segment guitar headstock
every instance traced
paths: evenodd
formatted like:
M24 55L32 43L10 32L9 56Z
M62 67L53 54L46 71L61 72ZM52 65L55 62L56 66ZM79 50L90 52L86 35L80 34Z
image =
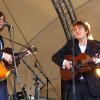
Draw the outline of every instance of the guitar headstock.
M34 46L30 46L32 47L27 48L30 52L36 54L37 52L37 48Z

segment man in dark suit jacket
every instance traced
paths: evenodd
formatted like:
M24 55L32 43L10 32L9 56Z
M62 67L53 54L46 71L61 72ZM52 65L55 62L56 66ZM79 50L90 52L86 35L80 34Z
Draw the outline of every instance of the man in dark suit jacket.
M8 100L7 86L7 84L6 80L2 80L4 81L0 81L0 100ZM6 53L2 51L0 51L0 60L4 60L3 59L9 63L9 64L12 63L12 56L11 55ZM0 14L0 30L1 32L4 26L5 20L6 20L4 15L1 11ZM3 49L4 45L4 43L1 35L0 38L0 49Z
M12 57L13 59L12 54L12 49L8 49L11 50L11 51L10 51L9 50L7 54L6 52L8 51L4 51L2 49L4 48L4 44L2 36L0 34L0 76L1 74L0 79L3 73L4 75L4 70L2 68L3 65L3 68L8 69L6 68L11 67L8 65L13 63L12 62L13 60ZM8 100L7 84L7 82L5 78L4 80L0 81L0 100ZM2 31L5 25L6 21L5 15L1 12L0 13L0 33ZM25 52L25 56L27 56L31 54L33 54L29 51L31 50L25 49L24 52ZM20 58L16 59L16 64L19 64L19 59ZM4 64L2 64L2 61L6 61L6 64L8 64L7 66ZM19 54L17 53L14 54L15 56ZM11 53L11 55L9 54L10 53ZM8 27L9 29L9 26Z
M100 54L99 56L100 50L100 42L95 40L89 40L88 37L90 29L89 28L88 24L84 22L80 21L79 21L75 23L74 28L74 35L76 39L72 40L67 41L63 48L62 48L52 56L52 60L59 66L60 66L60 68L64 70L71 71L72 67L72 60L70 61L66 56L75 54L74 55L74 59L80 55L82 53L87 58L84 58L84 60L88 58L89 56L89 60L92 57L91 61L87 61L86 64L92 69L87 71L86 71L83 73L78 74L75 78L75 95L73 93L72 80L64 80L62 76L62 90L61 92L63 92L62 95L63 96L63 95L66 97L62 97L62 100L74 100L74 99L74 95L75 97L76 100L98 100L98 96L100 95L100 78L96 73L96 72L95 68L92 68L93 65L94 67L98 64L100 64ZM74 67L75 69L75 65L77 70L81 70L79 69L85 65L83 64L82 66L82 59L78 59L76 65L74 63ZM66 91L66 94L65 96L64 93ZM99 54L98 55L98 56L95 55ZM73 60L73 55L72 58Z

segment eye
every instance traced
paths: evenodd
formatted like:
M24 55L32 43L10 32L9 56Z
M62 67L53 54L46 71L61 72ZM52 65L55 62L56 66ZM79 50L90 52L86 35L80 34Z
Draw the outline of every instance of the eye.
M0 20L4 21L4 17L0 17Z
M80 26L79 29L79 30L83 30L84 28Z

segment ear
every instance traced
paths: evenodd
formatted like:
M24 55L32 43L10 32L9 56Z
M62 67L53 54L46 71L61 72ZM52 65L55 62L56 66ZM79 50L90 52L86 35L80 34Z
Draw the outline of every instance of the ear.
M89 31L85 29L86 34L88 37Z
M86 33L88 34L89 32L87 29Z

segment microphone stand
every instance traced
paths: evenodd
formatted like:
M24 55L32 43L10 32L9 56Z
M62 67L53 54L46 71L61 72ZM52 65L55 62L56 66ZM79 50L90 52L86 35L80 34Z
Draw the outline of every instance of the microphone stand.
M14 58L14 43L12 41L14 41L14 27L8 27L9 36L10 36L11 49L12 48L12 57L14 62L14 69L16 70L14 71L14 100L16 100L16 80L17 80L17 82L19 83L18 72L17 72L16 62ZM13 35L10 34L13 33ZM13 31L13 32L10 31ZM13 30L12 30L13 29Z
M46 79L47 86L47 90L46 94L47 96L47 100L49 100L48 97L48 83L50 83L50 84L53 88L55 92L59 99L60 100L60 98L53 85L52 84L44 71L41 66L35 55L34 56L36 60L35 63L35 67L37 67L40 72L41 74L42 72L42 74ZM45 85L41 88L42 89ZM41 69L40 70L40 68L41 68Z
M75 44L74 41L74 37L72 35L72 42L73 40L72 47L72 83L73 95L73 100L75 100L75 80L74 73L75 75L74 64L74 48Z
M22 61L33 74L34 74L35 78L35 100L39 100L39 97L40 93L38 96L37 92L38 94L37 90L39 83L38 85L38 80L43 84L44 84L37 74L36 74L34 70L32 69L31 68L22 58L20 58Z
M43 75L46 78L46 82L47 82L47 100L48 100L48 83L50 83L53 88L57 96L58 96L59 99L60 100L60 98L54 87L53 87L53 85L52 85L45 72L43 70L40 64L39 64L39 62L33 52L33 55L38 63L38 61L39 67L37 67L39 70ZM22 46L22 47L29 48L27 47L28 43L25 45L20 44L20 43L16 42L14 40L11 39L8 39L8 38L2 36L5 39L13 43L19 44L18 45ZM40 80L42 84L44 85L41 89L46 85ZM28 68L33 72L32 69L30 69L28 65L27 66ZM27 62L23 61L24 63L25 64ZM23 59L21 59L22 61ZM11 27L14 28L14 27ZM14 86L14 87L16 87ZM10 33L11 33L11 32ZM34 49L35 49L35 48ZM36 51L36 50L35 50ZM40 68L39 68L40 67ZM40 69L41 68L41 69ZM42 69L42 70L41 70Z

